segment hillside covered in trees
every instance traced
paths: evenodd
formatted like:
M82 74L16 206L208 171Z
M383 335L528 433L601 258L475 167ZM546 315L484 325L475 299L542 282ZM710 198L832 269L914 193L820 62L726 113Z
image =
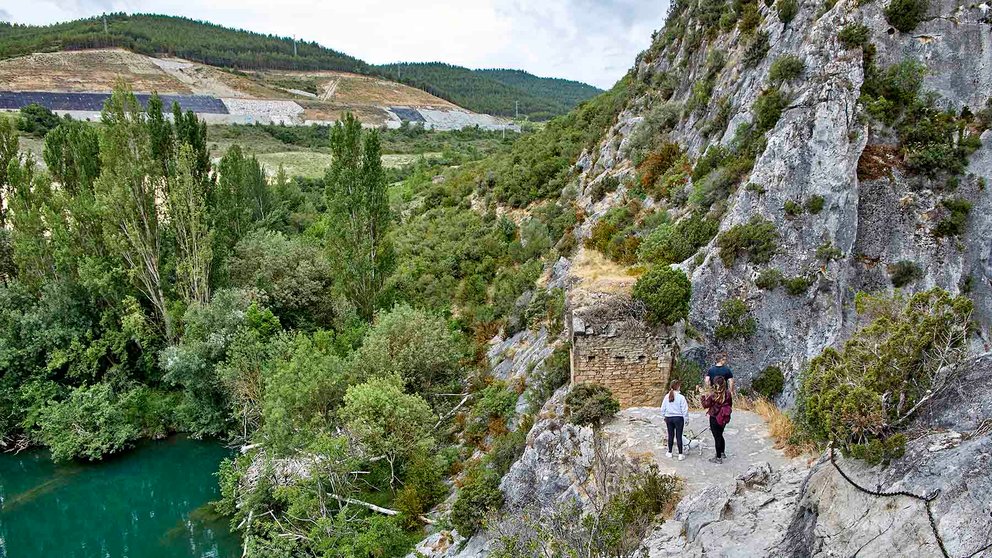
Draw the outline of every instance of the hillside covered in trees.
M115 13L109 15L44 26L20 25L0 22L0 59L26 55L31 53L100 48L122 48L150 56L169 55L219 67L243 70L320 70L343 71L392 79L424 90L473 111L503 116L515 116L518 101L520 114L540 121L565 113L580 102L598 93L598 89L582 83L561 79L541 78L519 70L475 70L439 63L374 66L349 55L327 48L315 42L295 41L291 38L257 33L185 18L164 15Z
M467 108L480 112L505 116L516 116L519 109L519 115L538 120L544 120L565 113L577 104L598 94L600 90L587 84L563 79L541 78L519 70L494 69L478 70L436 62L426 63L401 63L384 65L376 67L389 75Z

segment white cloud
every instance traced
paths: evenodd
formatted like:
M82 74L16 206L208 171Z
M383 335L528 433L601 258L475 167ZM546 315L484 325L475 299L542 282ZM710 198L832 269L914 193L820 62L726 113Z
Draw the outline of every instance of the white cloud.
M637 53L648 46L651 32L662 26L669 0L436 0L416 2L397 0L279 0L214 0L207 2L179 0L0 0L0 17L5 10L13 22L46 24L113 11L163 13L210 21L218 24L311 40L373 63L404 61L440 61L471 67L500 67L524 69L538 75L575 79L608 88L627 71Z

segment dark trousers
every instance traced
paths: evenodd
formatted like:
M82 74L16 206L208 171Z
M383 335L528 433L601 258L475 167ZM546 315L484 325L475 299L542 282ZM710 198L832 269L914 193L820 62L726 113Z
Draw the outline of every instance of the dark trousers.
M715 417L711 416L709 417L710 429L714 438L715 443L716 457L719 458L725 457L725 440L723 435L725 427L725 425L719 425Z
M683 454L683 431L685 422L683 416L678 416L674 417L665 417L665 422L667 427L668 437L668 452L671 453L673 446L673 441L677 441L677 445L679 454Z

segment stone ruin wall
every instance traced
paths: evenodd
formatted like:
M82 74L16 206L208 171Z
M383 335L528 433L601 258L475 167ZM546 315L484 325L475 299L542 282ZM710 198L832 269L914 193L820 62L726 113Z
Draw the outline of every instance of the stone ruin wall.
M571 361L571 383L595 383L610 389L623 408L634 407L656 407L661 405L662 397L667 393L669 380L678 346L671 337L662 332L647 328L641 320L627 316L610 316L594 308L574 311L570 317Z

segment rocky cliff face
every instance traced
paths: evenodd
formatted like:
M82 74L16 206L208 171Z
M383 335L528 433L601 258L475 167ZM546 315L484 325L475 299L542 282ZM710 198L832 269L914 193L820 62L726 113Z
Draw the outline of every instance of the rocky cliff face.
M989 3L960 5L952 0L931 0L927 17L911 32L900 32L886 21L884 0L823 2L804 0L788 25L777 16L777 4L757 3L762 23L747 36L736 28L699 41L688 38L706 30L691 2L683 33L674 39L661 39L636 61L633 82L642 84L599 144L577 160L579 203L588 218L576 231L581 241L604 214L633 196L639 173L633 159L638 132L657 114L660 102L671 106L664 133L694 160L718 143L733 150L740 128L757 118L756 102L773 86L768 75L775 60L787 54L800 58L806 66L799 79L773 84L788 102L758 149L751 169L707 212L723 233L758 216L772 223L779 237L772 261L759 265L745 256L726 266L715 238L680 265L692 280L691 326L679 341L685 353L697 355L727 349L744 384L765 366L780 365L788 378L780 404L792 404L798 371L825 348L842 342L857 327L853 296L859 291L894 291L892 272L899 262L912 262L912 280L899 286L907 293L938 286L954 293L968 292L975 302L978 352L988 351L992 304L992 130L981 131L982 146L969 155L964 171L953 176L911 172L900 158L898 133L873 121L865 108L866 67L885 68L911 58L926 66L922 90L934 93L938 105L958 113L982 109L992 95L992 28ZM979 556L992 535L992 489L987 471L992 470L992 408L984 387L992 362L987 354L963 365L963 385L945 394L918 418L905 455L883 469L837 458L838 470L825 455L812 462L799 460L783 467L757 462L733 484L721 483L692 493L643 544L650 556ZM590 432L561 423L553 409L561 402L553 398L532 430L523 456L501 483L511 509L573 497L590 467ZM745 340L719 340L715 334L720 304L732 298L743 300L757 323L756 334ZM785 277L807 277L812 284L799 295L755 286L760 270L775 268ZM972 208L958 234L936 234L935 229L948 215L947 199L967 200ZM874 49L851 48L838 41L839 29L863 24ZM575 262L561 260L551 276L555 287L577 288ZM474 537L459 555L456 544L435 556L486 556L484 535ZM931 499L932 525L924 501L904 496L876 496L857 489L850 480L870 490L911 492ZM644 207L665 209L675 223L691 210L647 197ZM789 205L822 197L822 211L797 211ZM688 111L703 81L712 85L705 104ZM597 200L597 185L616 179L620 187ZM753 42L767 33L767 53L755 60ZM713 64L712 52L723 52L722 63ZM822 248L829 247L835 254L824 258Z
M922 89L936 93L939 106L983 108L992 92L992 32L988 4L960 6L951 0L932 1L928 18L911 33L902 33L890 26L883 14L885 3L841 1L830 7L814 1L800 2L796 18L786 25L777 18L775 8L758 3L764 19L758 31L768 33L768 53L753 68L744 65L750 39L735 29L690 52L686 40L676 41L648 62L639 61L637 76L678 75L678 85L669 102L684 108L693 95L693 86L708 78L707 52L723 51L727 61L714 80L709 106L680 118L668 135L696 158L715 142L731 146L738 126L754 120L756 99L771 86L768 73L774 61L785 54L799 57L806 65L801 79L778 86L790 101L775 126L765 134L767 143L744 182L757 188L738 187L719 208L721 232L759 216L772 222L780 235L778 250L766 267L743 261L729 268L720 261L714 241L702 249L698 257L683 264L693 282L691 323L705 336L702 344L711 349L718 344L730 352L745 378L774 363L793 376L808 359L844 338L853 325L853 295L860 290L892 289L887 268L899 261L912 261L922 269L921 277L903 290L914 291L939 286L956 293L967 283L977 304L984 340L992 312L990 211L992 193L983 186L992 174L992 131L983 133L983 146L972 155L952 195L974 203L964 233L958 238L937 238L931 230L943 213L940 201L950 195L944 181L910 175L896 162L888 167L883 177L859 176L859 163L868 146L868 155L893 146L895 139L870 125L859 99L865 76L862 50L847 48L836 38L840 29L852 24L865 24L877 49L873 64L882 68L906 59L922 60L927 69ZM629 185L636 172L628 150L633 135L649 110L644 96L633 101L596 150L578 163L585 169L580 182L585 192L609 175ZM758 324L757 334L748 340L717 343L713 335L719 304L732 297L745 300ZM786 277L805 276L813 279L812 287L801 296L762 291L753 284L760 267L776 268ZM788 215L786 204L822 196L824 207L818 214ZM626 194L624 186L598 204L583 198L594 219ZM725 126L715 131L706 128L720 110L718 99L731 107ZM840 258L826 263L816 255L818 248L827 244L840 250Z

